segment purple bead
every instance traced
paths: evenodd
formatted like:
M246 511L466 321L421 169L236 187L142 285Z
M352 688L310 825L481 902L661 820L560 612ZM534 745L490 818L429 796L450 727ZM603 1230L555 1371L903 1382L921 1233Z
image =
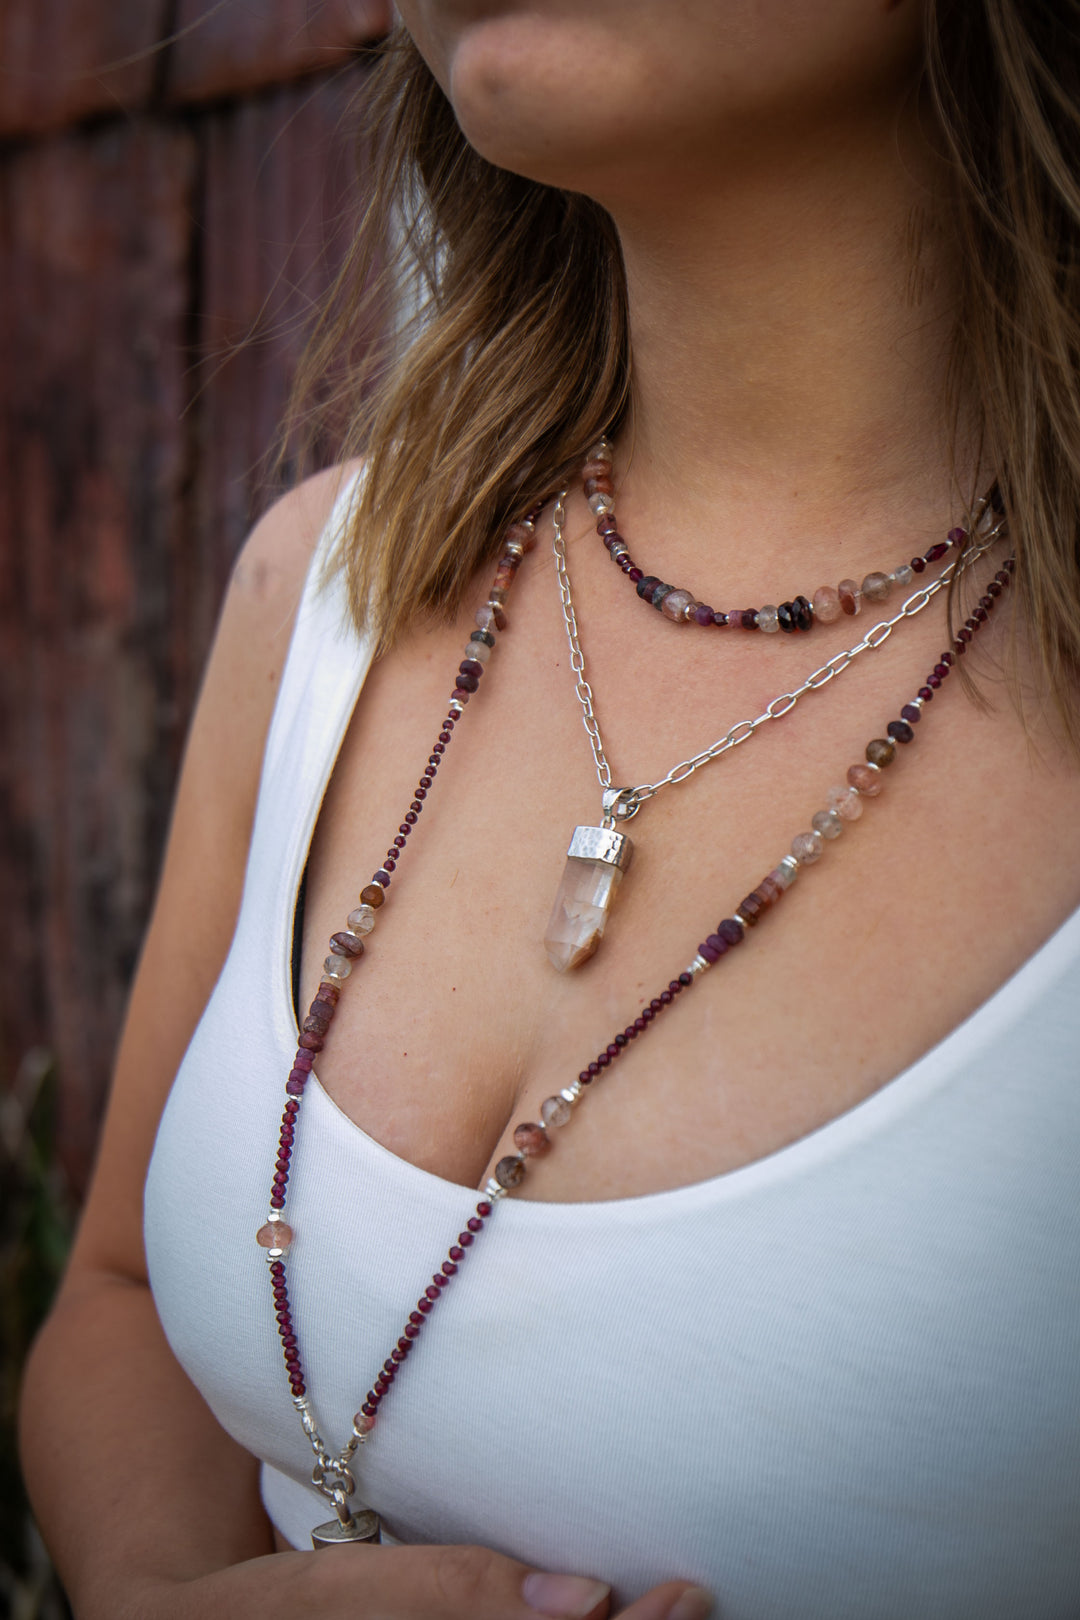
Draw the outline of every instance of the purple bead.
M934 690L940 689L941 683L941 678L933 674L928 676L927 681L928 687Z
M709 960L715 962L730 948L728 943L718 932L707 936L705 944L714 954L707 956ZM701 948L702 954L706 954L705 948Z
M945 555L949 547L947 542L939 542L932 546L925 555L925 562L930 563L938 561Z
M703 605L699 605L694 611L693 617L695 622L702 626L708 626L714 623L714 610L710 607Z
M907 744L913 740L914 734L911 727L904 719L889 722L886 729L889 737L899 744Z
M741 625L744 630L755 630L758 628L757 623L757 609L748 609L742 610L739 616Z
M642 579L643 575L642 570L635 566L631 566L627 571L627 577L635 584Z
M715 626L720 628L728 626L728 616L725 612L717 611L713 615L713 622Z
M917 724L921 718L921 711L915 704L907 704L902 707L901 712L902 718L910 724Z
M933 700L934 693L932 688L925 686L919 689L918 695L925 703Z
M718 926L717 933L731 946L742 942L744 935L743 926L734 918L723 919Z
M933 672L938 678L943 680L948 676L952 659L952 655L948 655L950 659L950 665L942 661L935 665Z
M967 531L961 527L956 527L948 531L947 540L954 545L960 545L967 537Z
M465 659L459 666L459 672L464 675L469 675L478 679L484 674L484 665L477 660L471 659Z
M304 1091L305 1080L291 1077L286 1084L286 1090L290 1095L301 1096Z

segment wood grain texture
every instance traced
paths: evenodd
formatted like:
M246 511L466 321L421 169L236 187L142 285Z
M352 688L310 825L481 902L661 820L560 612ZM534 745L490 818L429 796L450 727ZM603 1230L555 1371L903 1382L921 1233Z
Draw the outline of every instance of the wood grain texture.
M157 64L153 50L163 35L170 9L169 0L113 0L109 5L97 0L5 0L0 7L0 137L37 135L95 115L112 116L120 110L145 106L151 95Z
M170 55L166 92L172 102L187 102L234 95L339 66L354 49L389 30L392 9L387 0L257 0L178 0L175 27L179 37Z
M0 737L0 913L5 922L0 994L0 1093L8 1087L27 1051L42 1045L59 1058L61 1156L76 1193L85 1185L126 993L152 896L184 734L230 566L252 520L273 495L264 471L312 305L328 282L364 197L355 175L348 109L364 88L367 68L353 56L331 74L301 79L178 112L167 101L161 75L139 115L101 117L0 151Z

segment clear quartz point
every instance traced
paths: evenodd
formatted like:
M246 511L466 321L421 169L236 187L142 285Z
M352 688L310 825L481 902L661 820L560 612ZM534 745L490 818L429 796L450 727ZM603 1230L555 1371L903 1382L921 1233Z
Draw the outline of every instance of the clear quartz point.
M594 955L603 936L609 912L623 875L619 866L600 859L585 859L572 856L567 859L543 943L550 961L558 972L567 972L580 966Z

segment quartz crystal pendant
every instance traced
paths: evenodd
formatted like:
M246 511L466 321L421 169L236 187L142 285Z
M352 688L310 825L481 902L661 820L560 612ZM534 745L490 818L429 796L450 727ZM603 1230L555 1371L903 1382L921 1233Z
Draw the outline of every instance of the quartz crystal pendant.
M568 850L568 857L544 940L549 960L558 971L565 972L577 968L594 955L603 936L609 911L633 854L633 842L627 835L603 826L577 826Z
M314 1528L310 1534L314 1549L350 1542L378 1543L380 1539L380 1521L377 1513L368 1509L355 1509L351 1515L351 1522L344 1525L338 1517Z

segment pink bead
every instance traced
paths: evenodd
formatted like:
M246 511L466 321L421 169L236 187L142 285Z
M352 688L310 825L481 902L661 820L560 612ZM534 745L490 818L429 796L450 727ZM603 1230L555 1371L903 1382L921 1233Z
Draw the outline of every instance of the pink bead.
M285 1221L271 1222L267 1221L258 1231L256 1235L256 1241L259 1246L265 1249L275 1249L288 1250L294 1236L292 1230Z
M863 796L877 796L882 790L883 782L881 772L870 764L856 763L847 770L847 782Z
M845 822L855 821L862 815L864 807L860 795L853 786L834 786L829 792L827 801L829 809L833 811Z
M551 1143L545 1130L538 1124L529 1122L520 1124L515 1128L513 1140L518 1152L527 1157L538 1157L550 1151Z
M849 616L854 616L858 614L861 608L861 594L856 581L850 578L840 581L838 588L838 596L843 613Z
M834 622L840 618L842 610L839 592L834 588L828 585L817 588L812 599L812 606L815 619L819 622L825 624Z

